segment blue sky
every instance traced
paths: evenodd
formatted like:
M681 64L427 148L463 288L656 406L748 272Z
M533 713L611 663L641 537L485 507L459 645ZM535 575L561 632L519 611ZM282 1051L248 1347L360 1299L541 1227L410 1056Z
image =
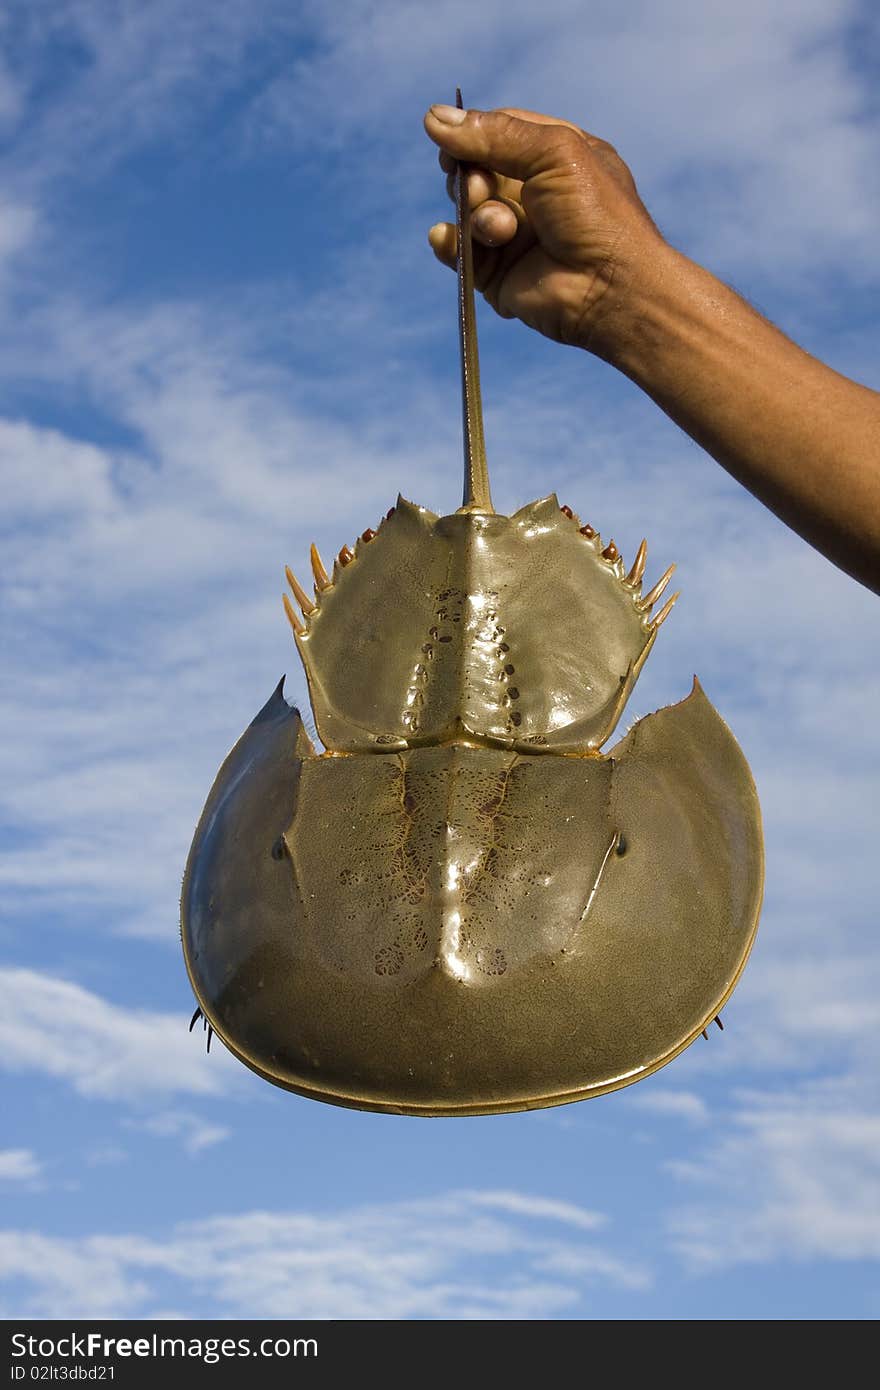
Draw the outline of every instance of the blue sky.
M687 694L694 670L749 756L763 805L767 850L767 896L755 951L718 1032L646 1082L612 1096L536 1114L428 1121L348 1112L278 1092L186 1028L193 1005L178 945L177 894L193 827L223 756L286 671L288 698L304 700L304 682L279 601L284 562L301 569L311 539L330 555L385 513L399 491L439 512L458 505L460 452L453 280L430 256L426 228L447 213L442 180L420 116L460 84L472 105L515 104L572 118L617 145L668 238L733 284L812 352L878 388L879 33L873 7L844 0L681 0L387 3L253 0L11 0L0 19L0 438L3 663L0 672L0 1071L0 1315L16 1316L698 1319L870 1319L880 1311L877 802L880 610L876 599L819 558L731 481L626 381L605 365L481 314L487 435L496 505L507 510L552 490L618 542L627 559L647 534L651 581L675 558L683 596L660 637L628 710L630 719Z

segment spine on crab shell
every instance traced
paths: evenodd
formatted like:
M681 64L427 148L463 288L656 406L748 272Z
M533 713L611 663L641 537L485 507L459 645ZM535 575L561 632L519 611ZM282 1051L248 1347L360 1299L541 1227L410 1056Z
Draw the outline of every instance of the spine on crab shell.
M483 425L474 290L473 261L466 165L457 165L456 186L457 262L459 334L461 368L464 453L464 484L461 510L494 513L491 497ZM456 89L456 105L462 109L461 91Z
M634 588L641 583L645 570L647 555L647 542L644 538L641 542L632 566L624 581L627 586Z
M331 581L322 560L316 544L312 543L310 549L310 560L314 578L316 597L331 586Z

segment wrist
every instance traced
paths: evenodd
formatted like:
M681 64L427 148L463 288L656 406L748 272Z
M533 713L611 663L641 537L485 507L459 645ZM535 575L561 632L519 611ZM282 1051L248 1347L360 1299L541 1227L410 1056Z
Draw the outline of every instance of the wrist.
M649 375L661 352L676 332L675 321L688 294L688 280L698 267L657 236L631 256L617 262L607 287L597 301L578 338L577 345L606 361L640 383Z

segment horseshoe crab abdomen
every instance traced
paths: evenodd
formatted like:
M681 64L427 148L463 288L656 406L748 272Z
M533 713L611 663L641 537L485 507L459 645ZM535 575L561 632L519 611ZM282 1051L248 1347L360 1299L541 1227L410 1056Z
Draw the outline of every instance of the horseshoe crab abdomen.
M642 720L608 756L525 755L460 743L380 755L316 756L278 691L221 768L196 836L184 885L184 941L193 987L213 1027L240 1059L277 1084L334 1103L417 1114L442 1114L514 1110L578 1099L633 1082L672 1058L712 1019L732 989L750 947L760 902L761 842L756 796L747 765L730 732L696 685L687 701Z
M386 977L402 988L437 970L453 983L485 988L502 976L528 970L531 963L567 948L606 850L611 767L606 759L550 760L460 744L390 755L309 760L302 768L302 803L312 814L297 814L285 837L314 955L332 969L364 978Z

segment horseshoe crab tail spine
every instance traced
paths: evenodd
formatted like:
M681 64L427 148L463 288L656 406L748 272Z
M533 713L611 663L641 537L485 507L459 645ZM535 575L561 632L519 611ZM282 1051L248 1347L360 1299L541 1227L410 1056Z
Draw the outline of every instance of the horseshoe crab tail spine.
M467 181L467 167L460 162L457 167L456 195L459 331L461 369L464 452L464 482L462 511L494 512L491 498L483 426L474 289L473 262ZM464 108L460 89L456 89L456 104L459 109Z

